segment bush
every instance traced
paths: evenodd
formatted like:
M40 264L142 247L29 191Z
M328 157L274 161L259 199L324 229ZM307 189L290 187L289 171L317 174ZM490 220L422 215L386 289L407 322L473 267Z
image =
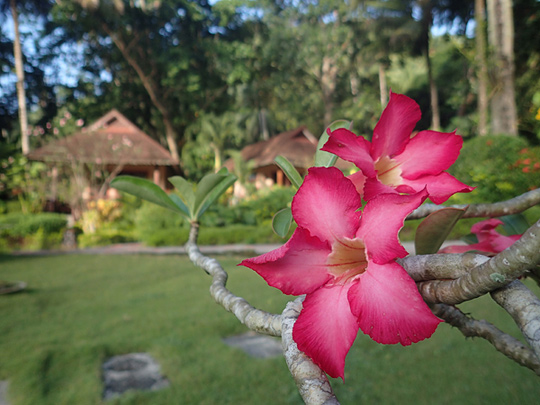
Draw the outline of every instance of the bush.
M79 247L84 248L98 246L102 246L119 243L133 242L136 240L133 236L132 232L113 229L101 228L92 233L87 233L79 235L77 239L78 245Z
M18 213L12 213L0 216L0 235L18 238L22 238L34 234L41 229L44 234L50 234L60 232L64 230L67 224L67 220L66 215L53 213L28 214Z
M455 195L448 201L453 204L486 203L491 203L512 198L523 193L536 188L540 185L540 147L529 147L527 140L517 137L499 135L495 136L476 137L465 142L460 155L455 164L450 168L450 173L463 182L476 188L472 193Z

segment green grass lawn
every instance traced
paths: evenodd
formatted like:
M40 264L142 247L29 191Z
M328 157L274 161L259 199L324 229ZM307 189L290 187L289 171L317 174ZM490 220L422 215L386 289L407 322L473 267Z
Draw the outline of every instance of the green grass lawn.
M221 338L247 331L232 315L213 302L208 292L210 278L182 256L71 256L23 257L0 256L0 280L25 280L30 287L23 293L0 296L0 379L10 380L9 398L12 405L101 404L101 364L107 357L132 352L149 352L158 360L171 383L169 388L158 392L132 393L107 404L299 404L301 399L281 357L270 359L252 359L240 350L223 345ZM481 339L466 339L456 330L443 323L431 339L408 347L378 345L360 333L347 359L345 383L332 379L332 384L342 404L538 404L540 396L540 379L532 372L513 363ZM221 257L222 262L230 272L229 288L260 308L280 313L289 297L270 287L251 270L235 267L241 257ZM464 306L465 310L515 331L511 321L498 307L486 298Z

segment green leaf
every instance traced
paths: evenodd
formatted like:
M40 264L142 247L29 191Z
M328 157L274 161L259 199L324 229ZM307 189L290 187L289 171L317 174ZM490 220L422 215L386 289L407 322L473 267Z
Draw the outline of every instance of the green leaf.
M178 206L161 188L151 181L137 177L131 176L119 176L111 181L111 186L121 191L126 192L142 199L172 210L186 216L185 207Z
M174 176L167 179L171 182L176 189L178 191L183 202L188 209L190 214L194 212L195 196L194 185L190 182L180 176Z
M303 181L301 176L296 169L285 157L281 156L277 156L274 160L276 164L280 167L291 182L297 189L299 189Z
M449 208L443 208L427 216L418 227L415 238L415 249L417 255L437 253L443 243L459 219L461 218L465 211L465 209Z
M272 223L272 227L275 233L282 238L286 237L289 231L293 219L292 214L291 208L284 208L276 213L273 218Z
M195 194L195 201L193 215L193 220L199 220L200 216L206 211L208 207L220 197L238 178L232 174L221 174L217 173L215 174L211 174L204 176L197 186L197 190Z
M530 226L524 215L520 214L511 214L513 215L504 216L499 218L503 223L503 228L505 232L509 235L523 234Z
M320 150L329 139L326 128L320 138L317 147L317 151L315 157L314 166L319 167L330 167L334 165L337 159L337 156L331 153ZM352 129L352 121L341 120L337 120L331 124L328 128L332 131L339 128L343 128Z

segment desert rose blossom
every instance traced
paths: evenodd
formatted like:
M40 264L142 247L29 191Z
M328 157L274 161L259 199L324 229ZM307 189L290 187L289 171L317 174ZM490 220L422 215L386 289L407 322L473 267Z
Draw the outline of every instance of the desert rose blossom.
M368 201L380 193L399 193L412 194L427 188L430 200L440 205L456 192L469 192L475 189L459 181L445 171L454 163L458 156L463 143L462 137L454 133L445 133L427 130L421 131L415 136L411 138L412 133L421 116L420 108L416 102L405 95L390 93L390 100L374 130L372 143L346 129L337 129L328 133L330 137L322 150L332 153L356 165L361 170L350 176L359 193Z
M474 250L491 254L496 254L504 250L509 247L523 235L514 235L506 236L501 234L496 231L496 227L503 224L503 222L493 218L479 222L472 226L471 232L477 236L478 243L466 245L458 245L448 246L441 250L440 253L462 253Z
M297 295L306 294L302 310L293 328L293 338L299 349L305 353L330 376L344 378L345 358L360 329L378 343L410 345L431 336L441 320L435 317L421 297L413 280L394 259L407 256L407 252L399 242L398 233L404 222L405 217L426 199L427 193L423 191L412 195L386 194L373 198L360 213L361 199L352 182L336 168L311 168L292 203L292 214L298 226L291 238L282 247L258 257L244 260L241 264L254 270L266 280L269 285L277 288L286 294Z

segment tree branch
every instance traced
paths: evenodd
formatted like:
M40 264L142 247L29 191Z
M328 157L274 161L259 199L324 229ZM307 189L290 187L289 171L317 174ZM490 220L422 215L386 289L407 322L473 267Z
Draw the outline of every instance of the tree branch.
M526 340L532 348L538 359L540 359L540 300L520 281L517 280L504 287L491 293L492 298L511 315L523 334Z
M535 205L540 204L540 189L535 189L514 198L501 202L486 204L458 205L452 205L448 207L467 209L461 219L467 218L490 217L497 217L519 213ZM409 215L407 220L424 218L430 214L446 207L444 205L424 204Z
M292 337L292 332L294 324L302 308L302 302L305 297L300 297L288 303L282 315L282 345L286 362L289 369L294 379L298 389L305 403L311 405L319 405L323 404L328 405L339 404L325 373L319 367L313 363L311 359L302 352L298 350L297 346Z
M534 352L521 342L513 337L503 332L490 323L484 320L476 320L467 316L456 307L444 304L434 304L432 308L433 313L461 331L464 336L469 337L480 337L490 342L498 351L519 364L532 370L538 375L540 375L540 362Z
M432 280L457 279L467 274L472 269L480 265L490 258L479 254L469 253L463 254L436 254L413 256L409 256L402 259L397 259L398 263L402 265L407 272L416 282Z
M455 280L436 280L420 282L418 286L423 298L429 303L436 303L457 304L478 297L496 289L503 287L524 274L530 268L540 262L540 219L522 235L523 236L510 247Z
M198 232L198 224L192 224L188 241L184 247L191 261L212 276L213 280L210 289L210 293L214 300L228 311L233 313L241 323L245 324L248 328L257 332L275 336L281 336L281 329L282 319L281 315L272 314L255 308L244 299L235 295L226 288L226 284L228 276L217 260L204 256L200 251L196 243Z

